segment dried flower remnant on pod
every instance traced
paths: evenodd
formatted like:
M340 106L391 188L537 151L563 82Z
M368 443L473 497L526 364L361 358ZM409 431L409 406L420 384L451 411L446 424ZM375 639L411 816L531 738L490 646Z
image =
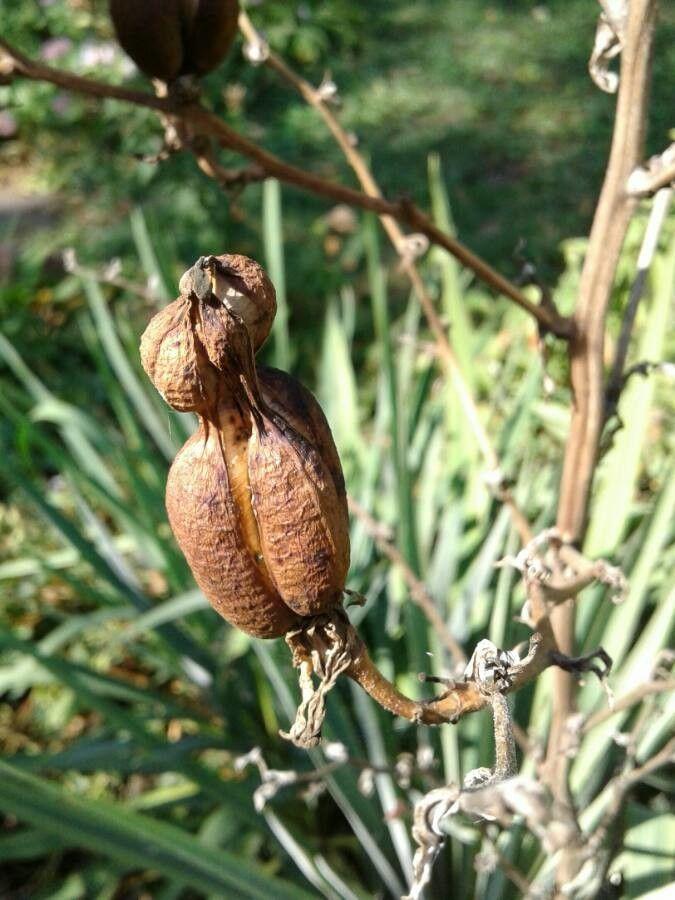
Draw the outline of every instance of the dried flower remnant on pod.
M236 35L239 10L238 0L110 0L110 11L117 38L121 46L145 74L169 83L182 75L203 76L217 67L228 52Z

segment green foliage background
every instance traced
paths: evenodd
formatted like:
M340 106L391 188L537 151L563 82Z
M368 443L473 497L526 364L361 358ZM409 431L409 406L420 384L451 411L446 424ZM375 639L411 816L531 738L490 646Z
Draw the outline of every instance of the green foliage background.
M303 755L279 739L298 696L283 643L253 642L218 621L195 586L167 528L162 494L168 463L194 424L169 412L148 385L138 363L137 338L152 312L175 294L178 275L197 255L230 249L266 259L287 305L288 328L278 327L263 355L290 368L316 390L332 423L351 493L386 524L468 652L482 636L508 647L528 634L515 620L524 598L513 574L492 564L518 545L506 515L483 485L483 465L450 387L439 379L420 313L373 220L358 216L347 235L331 229L325 203L268 182L228 199L182 155L157 166L136 159L159 150L160 130L150 113L60 96L51 87L20 82L0 89L0 104L18 121L19 137L0 146L3 186L56 193L58 216L50 230L10 215L1 225L15 256L0 289L0 701L0 812L0 893L4 897L368 897L400 894L410 865L410 806L419 793L491 761L489 719L478 714L452 729L420 729L392 720L346 683L330 694L327 738L345 744L352 759L382 768L371 795L362 792L358 764L337 768L318 798L287 787L258 815L250 800L259 776L236 770L235 757L259 745L271 767L309 771L325 761L320 751ZM590 2L339 2L263 3L250 11L275 48L315 83L328 67L341 90L343 122L358 135L388 196L408 193L508 275L519 271L513 252L521 237L565 310L573 305L587 231L608 148L613 101L592 86L585 71L598 7ZM586 550L622 564L632 583L627 603L614 609L602 591L589 589L579 605L579 647L605 646L616 661L614 688L619 696L647 678L672 634L675 482L672 458L673 393L663 375L633 380L619 407L623 423L601 464ZM442 310L467 378L521 503L538 527L552 521L570 399L561 349L551 345L545 374L529 321L474 283L448 256L434 249L423 264L424 278ZM245 65L238 49L205 83L210 104L241 130L291 161L351 183L351 177L315 115L267 71ZM408 692L420 694L417 671L447 672L447 654L410 601L401 578L354 523L350 586L368 596L367 606L352 613L380 666ZM634 794L617 824L613 868L623 873L625 896L637 897L668 882L675 829L666 801L671 782L660 772ZM56 63L82 72L112 37L103 4L60 0L45 4L2 0L1 34L35 56L51 38L68 37L73 45ZM661 746L673 724L673 699L665 694L595 730L582 743L572 774L587 828L610 800L605 784L624 756L612 733L639 725L638 760ZM636 330L632 359L671 359L675 222L665 227ZM517 897L500 871L475 870L484 835L470 823L453 831L429 896ZM675 69L674 12L664 8L658 39L649 153L667 141L669 74ZM536 737L546 730L551 690L547 677L515 697L515 718ZM518 829L500 839L500 850L529 877L546 880L546 861L533 837ZM610 351L633 275L647 208L631 227L610 316ZM109 285L97 274L117 255L126 279L150 287L154 300ZM408 787L390 770L403 753L434 767L418 766ZM128 77L121 54L90 70L112 81ZM59 254L72 244L90 275L64 273ZM603 708L602 691L591 682L581 690L581 709Z

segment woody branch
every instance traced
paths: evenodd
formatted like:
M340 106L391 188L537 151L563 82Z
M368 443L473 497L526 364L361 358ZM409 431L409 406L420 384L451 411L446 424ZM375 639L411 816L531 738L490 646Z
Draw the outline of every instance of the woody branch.
M293 166L261 147L232 128L198 101L181 98L179 92L170 92L165 96L158 96L80 76L33 61L0 37L0 79L6 83L15 78L46 82L75 93L100 99L114 99L154 110L163 116L177 119L195 136L212 138L221 148L232 151L250 160L268 176L311 193L395 219L424 234L431 243L443 247L491 288L506 297L531 315L543 330L567 339L571 336L571 322L549 304L539 305L528 299L520 289L461 243L438 228L424 212L408 200L391 201L381 196L373 196Z

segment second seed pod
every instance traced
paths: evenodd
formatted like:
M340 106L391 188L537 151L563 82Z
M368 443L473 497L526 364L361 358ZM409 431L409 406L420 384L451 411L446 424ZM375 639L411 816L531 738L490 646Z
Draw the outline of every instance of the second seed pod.
M218 66L229 50L236 34L239 9L238 0L110 0L110 13L120 45L146 75L168 82L175 80L180 75L203 76Z

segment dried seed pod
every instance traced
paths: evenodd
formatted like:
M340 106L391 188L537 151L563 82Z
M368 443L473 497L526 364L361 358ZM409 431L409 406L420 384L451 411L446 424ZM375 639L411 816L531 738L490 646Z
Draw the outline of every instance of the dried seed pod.
M184 74L204 75L216 67L228 52L237 30L238 0L110 0L110 11L119 43L145 74L169 82Z
M255 261L239 254L226 254L213 258L215 280L213 290L216 296L232 311L241 317L246 326L255 352L260 349L271 329L276 312L276 293L273 285L263 268Z
M230 49L238 28L239 5L238 0L182 0L181 4L184 24L184 53L183 74L188 73L203 76L217 67Z
M276 585L286 603L301 615L313 615L339 604L349 566L349 525L344 478L336 447L323 411L310 391L289 375L276 369L262 367L257 373L264 406L271 414L271 425L264 434L254 426L249 451L249 472L254 510L258 522L268 567ZM305 510L302 516L296 516L301 505ZM287 465L277 462L289 457ZM293 541L294 530L298 537Z
M140 353L143 367L166 402L179 411L200 411L217 406L219 398L229 391L236 393L243 375L248 385L255 386L255 370L249 334L244 321L212 292L216 279L215 271L216 257L201 257L182 277L180 283L181 296L154 317L141 338ZM242 311L253 317L253 312L243 306Z
M298 622L298 617L283 602L270 579L259 542L257 527L251 508L246 463L250 424L247 416L235 407L221 407L217 422L206 420L180 451L171 468L167 482L166 501L170 525L198 584L215 610L234 626L256 637L269 638L281 636Z
M341 464L329 425L321 407L311 392L298 381L282 371L272 367L259 367L258 378L264 401L270 408L284 417L292 427L318 448L322 458L331 474L337 495L340 499L344 515L343 527L348 530L348 516L346 512L346 488Z
M343 504L338 496L331 474L318 451L281 416L273 414L255 419L249 444L248 463L252 505L258 526L264 559L276 588L287 605L302 616L315 615L339 604L348 569L348 535L344 526Z
M349 541L346 497L339 459L325 418L313 395L282 371L255 368L253 345L260 346L270 329L275 311L274 290L261 267L242 256L202 257L180 280L181 297L154 318L141 339L142 363L159 391L174 408L196 410L200 417L200 429L182 448L172 466L167 483L167 508L172 529L202 590L218 612L236 627L260 637L276 637L298 627L303 617L339 607L349 564Z
M169 405L179 411L194 411L202 408L215 393L217 374L210 362L202 345L196 341L193 302L189 297L180 297L154 317L149 324L141 339L140 352L143 366L158 391Z

